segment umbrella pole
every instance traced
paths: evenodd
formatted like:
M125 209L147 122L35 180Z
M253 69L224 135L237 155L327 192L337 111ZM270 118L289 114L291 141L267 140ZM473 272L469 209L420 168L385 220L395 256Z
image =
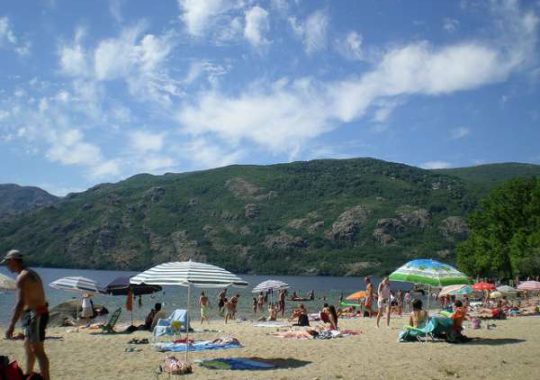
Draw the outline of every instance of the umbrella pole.
M192 284L188 283L188 297L187 302L186 329L186 343L185 360L188 361L189 347L189 336L190 316L190 305L191 289L191 285Z
M427 307L428 319L429 317L430 306L431 290L431 285L428 284L428 288L427 303ZM425 339L426 344L428 340L428 334L426 334Z

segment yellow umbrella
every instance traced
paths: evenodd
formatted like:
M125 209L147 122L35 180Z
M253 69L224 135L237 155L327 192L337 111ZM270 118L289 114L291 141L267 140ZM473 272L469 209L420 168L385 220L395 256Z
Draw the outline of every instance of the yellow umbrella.
M495 292L491 292L490 296L488 297L493 299L502 297L503 294L502 293L498 291L493 291Z
M346 297L346 300L358 300L366 297L367 295L366 291L364 290L360 290Z

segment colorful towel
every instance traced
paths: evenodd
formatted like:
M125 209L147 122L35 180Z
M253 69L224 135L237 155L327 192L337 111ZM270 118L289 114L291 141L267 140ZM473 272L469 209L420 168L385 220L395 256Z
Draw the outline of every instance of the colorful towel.
M217 369L240 370L266 370L275 368L274 365L260 360L247 358L218 358L216 359L209 359L200 361L199 364L201 366L210 369Z
M214 343L211 341L199 341L201 342L190 343L187 348L188 351L199 351L210 350L227 349L238 348L243 347L238 343ZM181 352L186 351L186 343L158 343L154 345L154 346L157 351L162 352Z

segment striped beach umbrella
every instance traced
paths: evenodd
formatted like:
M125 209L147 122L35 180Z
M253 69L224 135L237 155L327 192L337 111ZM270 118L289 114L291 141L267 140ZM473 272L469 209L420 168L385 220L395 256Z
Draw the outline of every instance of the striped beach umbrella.
M83 277L63 277L52 282L48 285L54 288L60 290L75 292L80 293L98 293L100 290L98 283L94 280Z
M452 285L469 284L470 282L467 276L452 266L430 259L417 259L407 263L388 276L391 281L397 281L428 285L431 286L443 286Z
M252 291L252 293L266 292L271 291L290 288L288 284L282 281L276 280L267 280L258 284Z
M469 285L450 285L442 288L439 294L439 296L450 295L467 295L472 293L473 291L472 287Z
M245 287L249 284L232 273L222 268L209 264L190 261L181 262L170 262L158 265L147 270L129 279L131 284L162 285L182 286L187 287L193 286L204 288L221 288L229 286L240 287Z
M510 294L517 293L518 291L518 290L510 286L506 285L504 285L497 287L496 290L504 294Z
M520 283L517 287L517 289L521 290L534 291L540 291L540 282L536 281L527 281Z
M49 284L52 288L59 290L74 292L79 293L82 300L83 293L97 293L101 290L97 282L91 279L83 277L64 277L54 281ZM78 310L77 306L76 313L76 319L79 320Z
M230 286L237 287L246 287L248 283L232 273L222 268L210 264L195 262L190 260L183 262L170 262L158 265L143 272L129 279L131 284L162 285L182 286L188 288L187 307L186 326L190 326L190 310L191 286L202 288L221 288ZM186 328L186 341L188 341L189 335L189 328ZM186 361L188 358L188 344L186 344Z
M16 281L11 278L0 273L0 291L11 291L16 290Z

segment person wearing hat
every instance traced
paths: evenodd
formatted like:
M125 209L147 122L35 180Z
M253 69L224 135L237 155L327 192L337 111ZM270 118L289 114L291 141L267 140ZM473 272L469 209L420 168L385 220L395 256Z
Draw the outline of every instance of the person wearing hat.
M4 336L8 339L12 338L15 325L18 320L22 318L22 324L25 333L26 373L29 377L33 372L34 365L37 358L40 369L40 374L44 380L49 380L49 362L44 349L45 331L49 316L48 309L43 286L41 279L36 272L26 267L24 263L22 254L17 250L13 249L8 252L2 261L12 273L17 273L17 293L16 302L13 308L9 325Z

